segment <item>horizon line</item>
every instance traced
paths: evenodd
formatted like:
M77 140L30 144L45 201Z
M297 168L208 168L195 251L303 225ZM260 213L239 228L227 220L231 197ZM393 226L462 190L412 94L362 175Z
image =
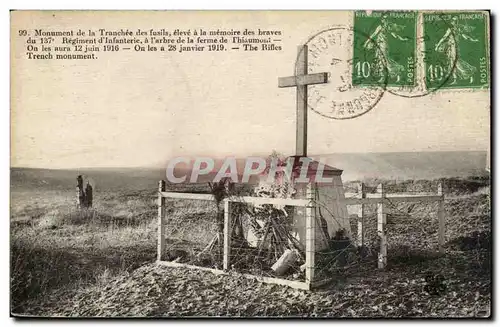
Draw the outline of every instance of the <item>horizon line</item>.
M167 169L157 164L145 166L98 166L76 167L53 167L31 166L16 166L10 165L10 169L16 168L31 169L63 170L75 170L98 169ZM398 153L402 154L411 153L446 153L469 152L483 152L487 154L489 152L486 150L429 150L427 151L399 151L377 152L343 152L324 154L316 154L308 155L308 157L313 157L324 156L353 154L357 155L370 154L394 154ZM214 156L211 158L217 159L221 159L229 157L236 157L236 159L244 159L246 156ZM183 155L177 157L196 157L200 155ZM259 155L249 155L248 157L254 157ZM265 155L269 156L270 154Z

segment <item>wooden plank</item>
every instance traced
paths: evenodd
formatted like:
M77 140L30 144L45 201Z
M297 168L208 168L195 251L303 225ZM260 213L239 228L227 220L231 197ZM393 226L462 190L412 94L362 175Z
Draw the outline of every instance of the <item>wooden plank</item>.
M295 156L307 156L307 141L308 113L307 100L308 102L308 89L307 85L297 85L296 98L296 145ZM298 57L296 65L296 75L304 75L308 74L308 48L306 44L298 47Z
M281 205L296 206L303 207L309 205L311 201L307 199L293 199L271 198L256 197L246 196L241 197L235 197L227 199L231 202L236 202L256 204L268 204Z
M438 188L438 195L441 196L441 200L439 201L438 208L438 224L439 222L438 237L439 251L440 253L444 253L445 233L445 217L444 212L445 214L444 205L444 197L443 192L442 185L443 184L439 183Z
M165 211L166 199L162 195L166 188L166 184L164 180L160 180L158 186L158 203L157 201L158 207L158 220L157 225L158 223L157 231L158 235L157 246L157 259L158 261L162 260L163 254L165 247L165 215L166 209Z
M302 199L290 199L268 198L244 196L242 197L236 197L228 199L232 202L237 202L257 204L271 204L295 206L308 206L308 200ZM391 203L406 202L427 202L440 201L442 196L436 195L411 195L387 194L385 198L389 199ZM200 200L213 200L213 196L209 194L183 193L175 192L160 192L163 197L179 199ZM380 202L380 196L373 193L367 193L365 199L360 199L352 197L348 197L344 199L339 199L339 201L346 205L369 204L375 204ZM355 195L358 193L346 193L346 195Z
M261 282L280 285L287 286L298 289L310 290L310 284L305 282L287 280L283 279L245 274L234 272L229 273L222 270L204 267L202 267L181 263L165 261L158 261L157 264L168 267L192 269L210 272L219 275L229 275L248 278L249 279L253 279Z
M386 222L386 214L384 211L384 203L382 202L377 204L377 231L380 242L380 247L378 257L378 268L381 269L385 268L387 263L387 241L385 232ZM384 195L383 185L379 184L377 188L377 192L382 199L384 198L385 194Z
M235 275L240 275L250 279L254 279L261 282L280 285L291 287L296 289L309 290L311 289L310 284L311 283L296 281L288 280L276 278L269 277L259 276L248 274L242 274L238 273Z
M379 198L366 198L362 199L356 198L347 198L345 199L341 199L338 201L342 204L349 205L369 204L376 204L381 202L383 201Z
M345 192L344 194L345 198L356 198L358 197L358 193L349 192Z
M226 274L225 272L219 269L217 269L205 267L198 266L175 262L165 261L158 261L157 264L168 267L179 268L195 269L203 271L211 272L217 275Z
M387 194L385 197L386 201L393 203L400 202L432 202L439 201L440 197L436 195L403 195L403 196L396 194Z
M273 204L277 205L300 206L307 206L310 201L305 199L292 199L270 198L244 196L242 197L236 197L228 198L228 201L233 202L247 203L256 204ZM173 192L161 192L161 196L168 198L182 199L195 200L213 200L213 196L210 194L183 193Z
M434 193L423 192L418 194L410 193L386 193L385 196L387 198L407 198L411 199L416 198L430 199L432 201L437 201L439 196ZM358 193L348 192L344 193L344 194L346 198L358 198ZM365 198L380 198L380 195L377 193L365 193Z
M289 87L319 84L323 84L328 82L328 73L324 72L325 73L319 73L302 75L294 76L283 77L279 78L278 83L279 88Z
M416 202L433 202L440 201L441 197L437 195L428 195L424 196L414 195L407 195L401 196L392 194L391 196L387 195L383 200L379 197L381 196L374 197L374 194L366 194L367 198L363 199L353 198L349 198L338 200L342 203L346 205L371 204L377 204L381 202L387 203Z
M230 228L231 224L231 202L230 202L226 200L224 202L224 237L223 260L223 267L224 271L228 271L230 267L230 260L231 238L231 232Z
M314 281L315 257L315 239L316 225L316 221L313 216L313 211L314 207L311 205L305 207L306 233L306 265L305 269L306 279L306 283L310 283ZM311 184L308 184L306 191L306 198L312 199L312 195L313 197Z
M189 193L169 192L161 192L161 195L164 197L179 199L200 200L214 200L213 195L211 194L203 194Z
M391 198L389 199L396 198L396 199L403 198L409 198L407 199L419 198L428 199L426 198L432 199L436 199L438 196L434 193L423 193L415 194L395 193L385 193L385 198ZM380 198L380 195L377 193L367 193L366 196L368 198Z
M358 223L357 221L358 227L358 246L363 246L364 244L364 204L360 203L362 204L359 204L357 209ZM361 199L365 198L365 188L364 183L359 183L358 186L358 198Z

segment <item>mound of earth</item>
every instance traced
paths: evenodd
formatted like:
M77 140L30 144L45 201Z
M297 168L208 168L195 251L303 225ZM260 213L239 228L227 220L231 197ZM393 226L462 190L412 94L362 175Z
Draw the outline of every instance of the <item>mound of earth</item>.
M247 317L270 316L292 316L367 317L381 316L388 317L473 317L489 315L490 296L491 292L488 276L481 276L467 266L467 259L462 266L468 271L454 269L450 258L438 258L419 265L395 267L385 272L376 271L370 276L365 275L346 278L341 277L335 282L323 289L311 292L298 290L282 286L268 284L234 275L218 275L208 272L178 268L172 268L152 264L144 266L127 275L120 276L103 286L94 286L80 290L77 294L66 298L62 297L50 306L44 305L43 315L74 317L116 317L133 316L137 317L182 316L243 316ZM445 291L439 294L429 294L426 290L426 277L430 272L435 274L444 272Z

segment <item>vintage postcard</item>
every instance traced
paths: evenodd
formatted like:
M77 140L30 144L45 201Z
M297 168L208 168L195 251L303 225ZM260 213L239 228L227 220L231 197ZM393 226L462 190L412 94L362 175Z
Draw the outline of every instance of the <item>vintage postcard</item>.
M11 17L10 313L16 317L158 317L491 318L491 277L490 117L491 103L490 12L486 11L95 11L13 11Z

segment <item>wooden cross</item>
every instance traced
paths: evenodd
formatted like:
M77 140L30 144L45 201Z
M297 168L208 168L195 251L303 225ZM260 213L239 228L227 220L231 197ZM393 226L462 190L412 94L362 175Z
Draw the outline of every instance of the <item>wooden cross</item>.
M307 100L308 96L307 91L307 86L314 84L322 84L328 82L328 73L322 73L308 74L307 56L308 50L307 45L302 45L298 47L298 56L296 66L296 76L280 77L278 85L280 88L287 87L297 87L296 98L297 105L296 116L296 156L307 156L307 108L308 110Z

